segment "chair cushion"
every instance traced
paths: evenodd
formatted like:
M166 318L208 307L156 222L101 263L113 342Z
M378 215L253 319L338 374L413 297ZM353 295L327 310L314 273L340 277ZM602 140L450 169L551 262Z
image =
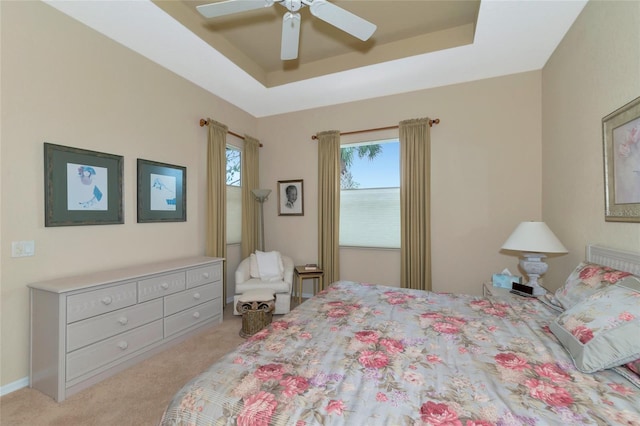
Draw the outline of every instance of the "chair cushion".
M287 293L290 291L289 284L282 280L276 281L266 282L256 278L252 278L244 282L236 284L236 294L242 294L248 291L253 290L271 290L277 293Z
M265 288L257 290L251 290L244 293L238 298L238 302L263 302L275 300L274 291Z
M260 275L256 256L253 252L251 255L250 253L250 277L253 278L260 278Z
M284 271L283 264L280 253L276 251L264 252L256 250L255 254L256 256L259 274L262 281L275 281L282 280Z

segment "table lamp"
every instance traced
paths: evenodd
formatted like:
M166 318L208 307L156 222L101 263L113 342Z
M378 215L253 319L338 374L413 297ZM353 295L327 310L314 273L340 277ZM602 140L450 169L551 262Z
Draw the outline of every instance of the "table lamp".
M503 245L502 249L522 252L523 259L520 260L519 264L529 277L528 285L533 287L533 295L537 296L545 294L545 289L539 285L538 278L547 271L548 265L542 260L546 257L545 253L567 253L568 251L544 222L539 222L527 221L519 224Z

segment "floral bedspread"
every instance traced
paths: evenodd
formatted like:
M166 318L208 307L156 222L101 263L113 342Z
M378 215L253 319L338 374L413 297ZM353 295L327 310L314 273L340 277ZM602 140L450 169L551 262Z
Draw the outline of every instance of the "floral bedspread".
M579 372L548 328L548 323L558 314L537 300L515 296L508 298L484 298L467 295L441 294L342 281L318 294L249 339L179 391L163 415L162 425L432 425L571 425L640 424L640 390L613 369L589 375Z

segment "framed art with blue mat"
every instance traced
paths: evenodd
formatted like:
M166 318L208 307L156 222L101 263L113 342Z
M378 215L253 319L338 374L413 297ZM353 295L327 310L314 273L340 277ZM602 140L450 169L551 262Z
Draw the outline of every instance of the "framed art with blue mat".
M137 223L158 222L186 222L186 167L157 162L138 158L137 163Z
M89 225L118 224L124 223L123 208L123 165L124 161L122 156L54 144L44 142L44 182L45 204L45 227Z

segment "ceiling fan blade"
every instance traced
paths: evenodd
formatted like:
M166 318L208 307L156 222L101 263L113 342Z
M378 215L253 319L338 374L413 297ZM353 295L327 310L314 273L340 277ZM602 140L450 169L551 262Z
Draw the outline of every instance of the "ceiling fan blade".
M364 42L378 29L376 25L342 8L324 0L314 0L310 7L310 12L318 18L358 38Z
M247 11L272 6L274 2L273 0L227 0L219 2L196 6L197 11L206 18L213 18Z
M281 49L281 60L289 60L296 59L298 55L300 28L300 15L297 13L287 12L283 18Z

